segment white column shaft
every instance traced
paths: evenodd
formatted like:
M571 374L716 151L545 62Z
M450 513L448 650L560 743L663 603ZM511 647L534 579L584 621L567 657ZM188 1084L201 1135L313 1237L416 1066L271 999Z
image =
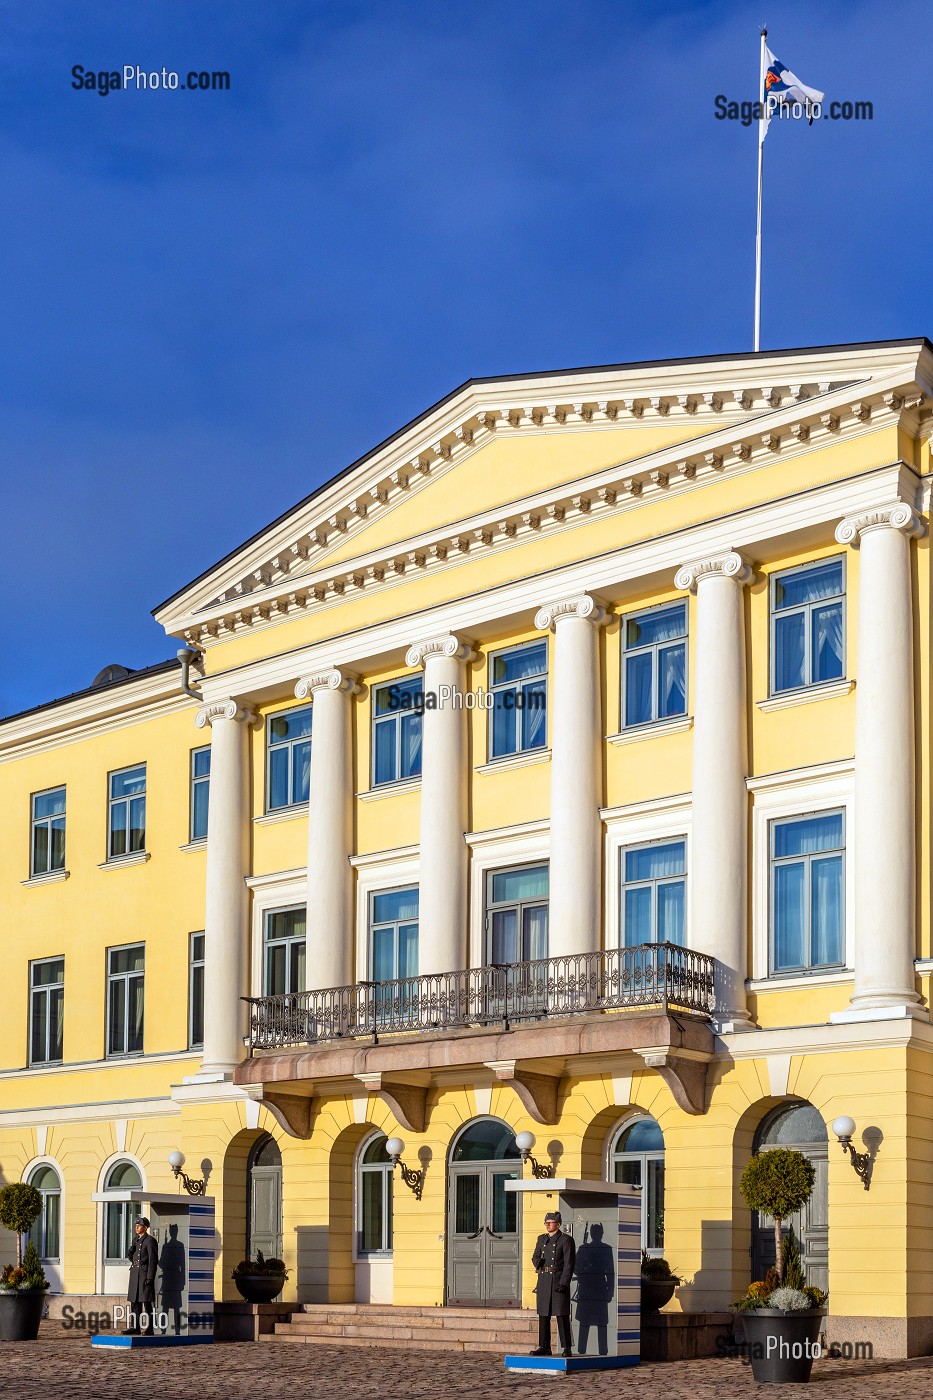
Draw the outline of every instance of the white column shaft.
M694 639L692 834L689 875L692 886L690 943L697 951L716 958L717 1013L722 1023L748 1023L745 983L747 974L747 863L748 859L747 722L743 588L751 573L739 554L730 552L683 568L677 575L678 586L697 589L697 601Z
M557 958L601 949L601 828L599 815L601 723L598 626L604 614L589 598L584 606L578 598L565 610L560 603L539 613L539 625L553 625L555 635L551 690L551 793L548 956Z
M313 716L309 787L308 860L307 866L306 985L311 990L347 985L355 981L353 954L353 879L349 859L352 852L352 804L353 800L350 693L358 689L353 680L334 670L301 681L295 690L299 697L313 696Z
M233 703L202 708L198 715L198 725L211 724L211 764L209 798L205 908L204 1037L201 1072L207 1075L227 1075L243 1058L247 1017L241 997L247 994L248 941L248 892L244 881L248 870L249 819L248 716Z

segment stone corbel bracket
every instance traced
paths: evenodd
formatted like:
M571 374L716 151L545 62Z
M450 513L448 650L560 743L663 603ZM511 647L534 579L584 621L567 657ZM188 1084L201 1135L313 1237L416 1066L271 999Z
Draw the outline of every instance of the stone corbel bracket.
M394 1079L380 1072L356 1074L355 1078L370 1092L382 1099L389 1108L400 1126L417 1134L424 1134L427 1123L427 1083L416 1083Z
M301 1139L311 1138L313 1122L316 1115L315 1100L311 1095L293 1095L265 1090L261 1100L263 1105L272 1115L283 1129L292 1136Z
M670 1090L678 1106L691 1115L703 1115L706 1110L706 1086L709 1057L691 1052L679 1052L667 1046L643 1048L633 1047L634 1053L640 1056L646 1067L657 1072Z
M513 1060L484 1062L499 1081L510 1084L528 1113L534 1121L542 1125L555 1125L559 1122L558 1103L560 1076L526 1069Z

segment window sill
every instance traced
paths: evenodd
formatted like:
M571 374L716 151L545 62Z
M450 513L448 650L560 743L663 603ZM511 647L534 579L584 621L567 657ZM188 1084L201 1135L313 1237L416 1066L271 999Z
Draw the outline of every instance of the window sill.
M802 987L843 985L854 982L854 973L853 969L838 968L820 972L803 972L792 974L778 974L768 977L747 980L745 984L747 991L760 992L798 989Z
M779 694L755 703L758 709L767 713L825 699L840 697L849 694L855 685L855 680L841 680Z
M25 880L20 882L23 887L31 887L45 885L59 882L70 878L70 871L63 869L32 876Z
M359 800L368 802L406 793L420 789L422 780L420 774L419 776L390 783L381 784L364 791L359 792L355 795Z
M308 803L301 803L266 813L252 819L254 824L264 826L308 816Z
M538 763L549 762L551 758L551 748L540 748L519 753L504 755L477 766L474 771L481 774L488 774L532 765Z
M151 854L147 850L119 856L113 857L104 862L99 864L97 868L104 871L143 864L151 858Z
M616 746L633 743L645 739L655 738L688 731L693 725L693 716L681 716L676 718L633 727L624 730L614 735L607 736L607 742Z
M199 838L183 845L179 847L179 851L186 852L206 850L207 846L207 838Z

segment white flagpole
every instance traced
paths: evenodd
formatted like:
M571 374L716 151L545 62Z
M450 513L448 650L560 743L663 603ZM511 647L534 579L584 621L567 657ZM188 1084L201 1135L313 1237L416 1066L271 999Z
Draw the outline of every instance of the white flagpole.
M761 261L762 233L762 182L763 142L766 130L764 116L759 121L757 203L756 256L754 326L754 349L757 353L760 348ZM763 27L760 32L760 74L758 94L758 101L765 101L766 47L767 30Z

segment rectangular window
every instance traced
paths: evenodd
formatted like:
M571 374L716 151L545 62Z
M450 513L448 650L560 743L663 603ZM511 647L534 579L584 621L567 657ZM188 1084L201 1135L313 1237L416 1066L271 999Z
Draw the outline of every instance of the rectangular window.
M65 869L65 815L66 791L65 786L33 794L32 799L31 843L31 877Z
M845 960L844 920L844 860L845 850L844 811L784 819L771 822L771 969L773 973L804 972L815 968L842 966Z
M263 995L269 996L301 992L305 990L306 923L306 907L300 906L293 908L266 912L265 918L263 972Z
M189 841L206 840L208 827L208 812L210 781L211 747L208 746L192 750L190 757L190 828Z
M308 802L310 766L312 722L312 706L271 715L267 722L267 795L266 810L270 812Z
M143 1045L145 944L136 945L108 949L108 1000L107 1055L116 1056L142 1053Z
M204 1041L204 986L205 964L205 935L203 931L190 934L189 944L189 1048L202 1048Z
M494 699L494 706L490 714L489 755L491 759L526 752L545 747L547 731L547 684L548 644L543 640L493 654L490 659L490 689Z
M686 666L687 604L683 602L651 609L623 619L623 727L628 728L686 715Z
M841 557L785 571L771 576L771 619L772 695L842 679L845 673L845 561Z
M686 842L682 839L648 843L622 850L622 921L621 942L623 947L632 948L646 943L665 942L685 946L686 880Z
M61 1063L63 1055L64 958L51 958L30 963L30 1064Z
M110 773L109 785L108 860L145 850L146 824L146 764Z
M487 878L487 960L490 965L507 965L548 958L548 915L549 871L547 863L535 866L514 868L491 873Z
M376 688L374 697L372 746L373 750L372 773L373 786L399 781L421 775L422 752L423 678L418 675L396 680Z
M380 982L418 977L419 889L414 887L377 893L371 896L370 924L370 977L372 981Z

